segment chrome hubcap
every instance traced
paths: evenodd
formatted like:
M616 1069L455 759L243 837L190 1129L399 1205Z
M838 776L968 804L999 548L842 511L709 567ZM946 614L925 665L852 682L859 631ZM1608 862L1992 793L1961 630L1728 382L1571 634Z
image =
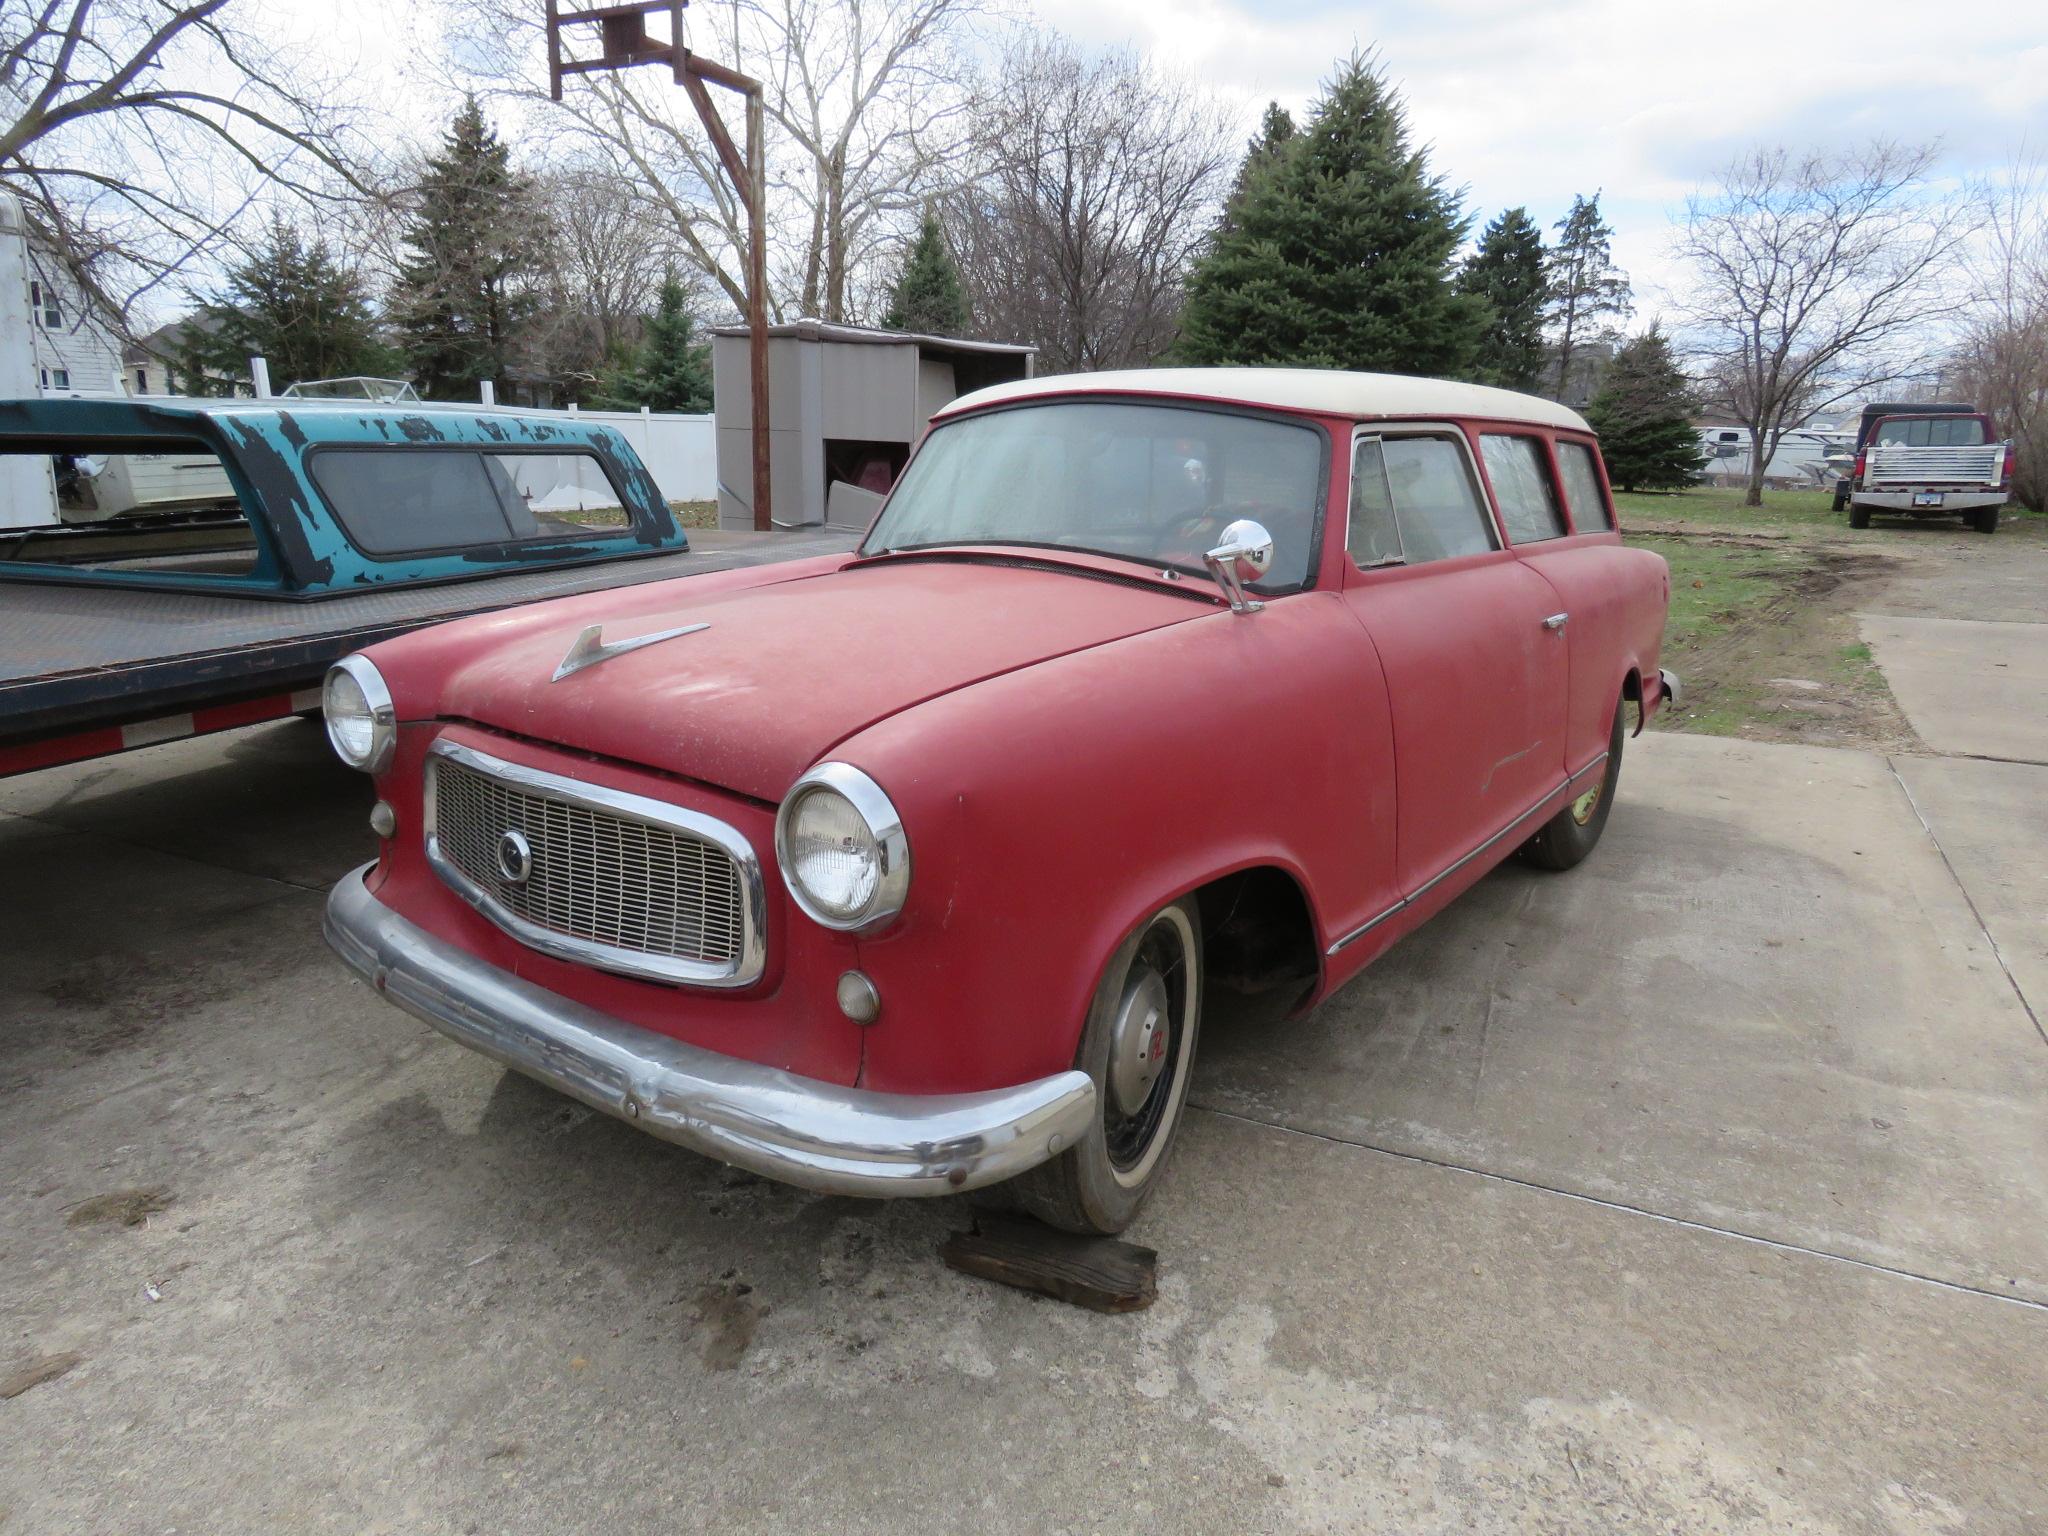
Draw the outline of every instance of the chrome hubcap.
M1109 1087L1117 1108L1126 1116L1136 1115L1146 1102L1167 1061L1170 1040L1171 1006L1165 980L1150 965L1137 965L1128 976L1113 1027L1108 1071Z

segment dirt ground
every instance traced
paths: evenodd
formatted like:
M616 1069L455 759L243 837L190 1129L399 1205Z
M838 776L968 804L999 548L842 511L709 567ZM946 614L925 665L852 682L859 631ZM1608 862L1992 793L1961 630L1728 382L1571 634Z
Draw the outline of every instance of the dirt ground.
M1687 702L1660 722L1665 728L1765 741L1913 753L1926 751L1859 634L1858 614L1912 605L1911 593L1931 585L1946 587L1989 566L2008 579L2027 571L2048 580L2048 524L2037 518L2011 518L1991 540L1946 524L1900 524L1854 533L1844 525L1785 523L1748 528L1701 526L1697 520L1640 516L1630 519L1629 540L1664 554L1674 568L1673 614L1664 661L1684 679Z

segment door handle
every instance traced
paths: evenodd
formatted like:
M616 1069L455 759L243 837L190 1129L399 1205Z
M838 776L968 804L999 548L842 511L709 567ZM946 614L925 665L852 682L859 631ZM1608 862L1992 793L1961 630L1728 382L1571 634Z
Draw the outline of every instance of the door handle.
M1557 613L1542 619L1542 625L1546 630L1555 631L1563 630L1568 621L1569 613Z

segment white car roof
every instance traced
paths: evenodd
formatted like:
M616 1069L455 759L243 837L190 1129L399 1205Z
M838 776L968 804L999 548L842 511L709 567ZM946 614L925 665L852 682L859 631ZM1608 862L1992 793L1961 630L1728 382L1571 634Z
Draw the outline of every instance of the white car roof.
M1032 398L1087 393L1167 395L1353 418L1479 418L1529 423L1578 431L1590 431L1580 414L1549 399L1491 387L1423 377L1330 370L1249 368L1169 368L1045 376L991 386L958 398L933 415L937 419L984 406Z

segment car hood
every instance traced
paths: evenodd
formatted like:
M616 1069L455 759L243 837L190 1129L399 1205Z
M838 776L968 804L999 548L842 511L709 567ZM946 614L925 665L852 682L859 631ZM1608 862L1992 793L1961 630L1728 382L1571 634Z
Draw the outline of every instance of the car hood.
M976 560L900 557L762 585L705 592L687 578L526 608L499 638L445 675L437 713L713 784L766 801L778 801L798 776L848 736L902 709L1000 673L1216 611L1207 601L1081 568L1057 569ZM601 623L607 644L690 624L708 627L617 655L552 681L581 629Z

